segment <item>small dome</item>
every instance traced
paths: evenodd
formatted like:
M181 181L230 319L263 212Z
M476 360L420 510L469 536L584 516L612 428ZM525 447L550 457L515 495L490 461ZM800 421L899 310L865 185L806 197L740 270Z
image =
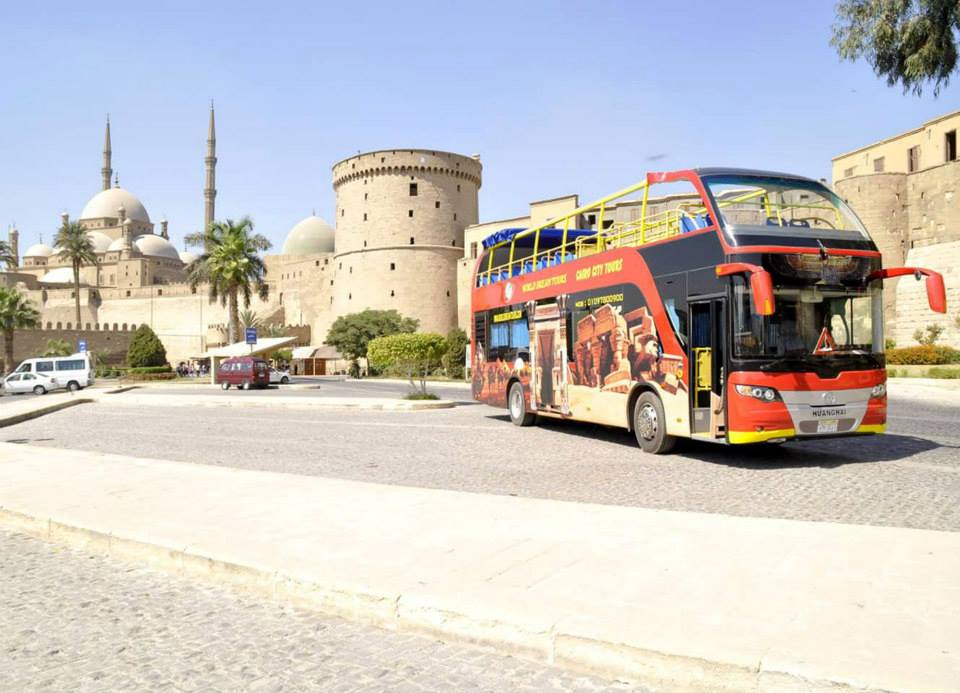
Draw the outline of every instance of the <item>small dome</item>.
M167 240L158 235L149 234L146 234L135 237L133 242L143 255L164 257L169 259L180 260L180 256L175 247Z
M102 232L96 231L89 231L87 234L93 244L95 253L100 254L106 252L111 244L111 238Z
M55 252L49 246L43 243L37 243L28 248L23 255L24 258L41 257L50 257Z
M189 251L183 251L178 254L180 259L185 265L189 265L197 259L197 256L193 253Z
M71 267L60 267L47 272L39 280L40 283L49 284L64 284L73 283L73 273Z
M119 208L124 206L127 218L143 222L150 223L150 218L145 208L136 196L123 188L115 187L100 192L96 195L86 204L81 213L79 219L84 220L106 218L117 218Z
M306 255L322 253L330 253L334 251L334 230L325 220L312 214L296 224L289 232L283 244L281 253L285 255Z
M175 247L168 241L157 235L149 234L143 234L133 238L132 245L144 255L163 257L170 259L179 260L180 256ZM120 252L123 248L123 238L122 237L112 241L108 247L106 252Z

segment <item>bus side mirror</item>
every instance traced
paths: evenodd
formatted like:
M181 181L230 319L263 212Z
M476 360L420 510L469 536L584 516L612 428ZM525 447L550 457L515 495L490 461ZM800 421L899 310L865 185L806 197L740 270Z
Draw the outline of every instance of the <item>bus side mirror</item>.
M945 314L947 310L944 280L940 273L925 268L905 267L897 268L887 268L873 272L867 276L867 283L880 279L890 278L912 274L919 280L922 276L926 278L926 290L929 306L932 311Z
M716 267L716 276L726 276L734 274L749 274L751 291L753 299L754 313L761 316L769 316L775 312L775 301L772 278L769 272L757 265L735 262L722 264Z

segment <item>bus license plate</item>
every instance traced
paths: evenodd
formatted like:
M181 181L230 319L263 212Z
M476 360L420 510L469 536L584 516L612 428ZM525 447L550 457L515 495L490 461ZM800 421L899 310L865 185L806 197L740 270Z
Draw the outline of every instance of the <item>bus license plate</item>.
M836 433L838 429L838 419L833 419L831 420L824 420L818 421L817 429L817 433Z

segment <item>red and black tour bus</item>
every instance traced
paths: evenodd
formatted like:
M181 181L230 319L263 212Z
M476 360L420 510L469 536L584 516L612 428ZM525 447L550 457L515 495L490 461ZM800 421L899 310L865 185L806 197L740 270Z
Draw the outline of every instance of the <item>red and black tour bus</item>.
M472 295L472 357L474 399L508 409L514 424L530 425L541 415L624 427L634 432L643 451L666 453L680 437L731 444L879 433L885 428L886 410L882 280L907 274L925 280L930 309L946 312L943 276L923 268L882 268L880 252L855 214L833 191L817 181L787 174L721 167L648 174L644 181L536 227L503 229L486 238L476 266Z

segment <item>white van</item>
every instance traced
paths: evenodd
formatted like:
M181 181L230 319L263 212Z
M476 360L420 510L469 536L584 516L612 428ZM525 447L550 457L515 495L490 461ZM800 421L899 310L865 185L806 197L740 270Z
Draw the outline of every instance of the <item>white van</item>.
M60 357L43 357L27 359L18 366L14 373L38 373L54 378L58 382L63 384L72 392L94 384L94 372L89 353L84 351L70 356Z

